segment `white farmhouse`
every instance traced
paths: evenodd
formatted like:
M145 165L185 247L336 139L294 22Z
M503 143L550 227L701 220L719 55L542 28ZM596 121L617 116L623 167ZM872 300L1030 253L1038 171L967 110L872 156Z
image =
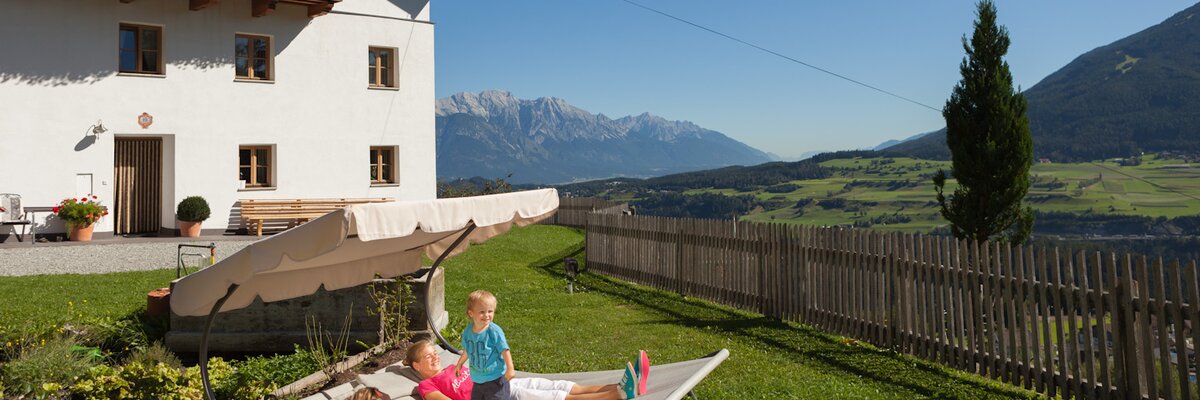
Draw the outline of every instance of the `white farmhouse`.
M204 226L206 232L239 229L238 199L369 197L421 200L435 198L434 30L427 0L0 0L6 5L0 13L0 193L19 193L25 207L52 206L65 197L95 194L112 213L96 225L97 236L174 231L174 206L186 196L205 196L213 212ZM64 232L63 225L41 213L34 215L37 235ZM0 238L14 233L10 227L3 227Z

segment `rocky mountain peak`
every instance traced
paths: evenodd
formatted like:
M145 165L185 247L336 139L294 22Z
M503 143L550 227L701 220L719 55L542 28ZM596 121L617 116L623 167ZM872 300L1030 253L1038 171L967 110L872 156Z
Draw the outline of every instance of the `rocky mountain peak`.
M478 93L459 93L437 101L438 172L440 177L504 176L513 172L512 182L556 183L580 179L617 176L648 176L739 164L748 165L771 161L770 156L715 131L705 129L687 121L672 121L647 113L613 120L603 114L593 114L556 97L543 97L532 100L518 99L508 91L490 90Z

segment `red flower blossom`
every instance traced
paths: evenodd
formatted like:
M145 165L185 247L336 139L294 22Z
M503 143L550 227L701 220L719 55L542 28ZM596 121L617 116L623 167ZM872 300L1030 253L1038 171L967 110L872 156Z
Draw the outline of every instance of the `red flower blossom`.
M80 202L86 202L87 200L87 198L85 197L83 198L82 199L81 197Z
M95 195L90 196L93 198L91 199L97 199L99 198Z
M58 207L53 207L52 210L52 212L57 213L59 212L60 208Z

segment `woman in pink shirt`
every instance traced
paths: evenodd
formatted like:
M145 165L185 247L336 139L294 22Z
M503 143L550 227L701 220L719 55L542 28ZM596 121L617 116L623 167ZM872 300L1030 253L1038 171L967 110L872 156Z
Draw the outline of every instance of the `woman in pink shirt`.
M406 361L420 376L422 380L419 384L417 390L420 396L426 400L470 400L473 384L470 378L469 370L463 368L456 377L452 366L441 369L440 351L432 341L424 340L411 344L406 355ZM618 400L623 398L617 384L603 385L578 385L569 381L554 381L541 378L515 378L510 381L512 400Z

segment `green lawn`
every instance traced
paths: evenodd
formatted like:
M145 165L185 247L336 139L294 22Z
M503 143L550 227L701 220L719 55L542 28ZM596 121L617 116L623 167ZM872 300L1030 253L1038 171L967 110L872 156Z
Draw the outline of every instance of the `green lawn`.
M656 364L698 358L724 347L732 354L696 391L700 398L723 399L929 398L1033 398L1035 394L902 355L857 344L846 345L841 337L822 333L803 326L771 320L757 314L745 312L591 274L581 277L584 292L566 293L561 261L567 255L583 260L581 232L553 225L522 228L482 245L473 246L469 252L446 262L446 304L451 317L450 340L457 343L458 333L466 324L464 299L471 290L484 289L494 292L499 299L496 322L505 329L518 369L546 373L619 368L640 349L647 349Z
M84 319L120 318L145 308L147 292L160 287L166 287L175 277L174 269L100 274L76 274L0 277L0 313L0 333L28 325L35 328L80 321Z

